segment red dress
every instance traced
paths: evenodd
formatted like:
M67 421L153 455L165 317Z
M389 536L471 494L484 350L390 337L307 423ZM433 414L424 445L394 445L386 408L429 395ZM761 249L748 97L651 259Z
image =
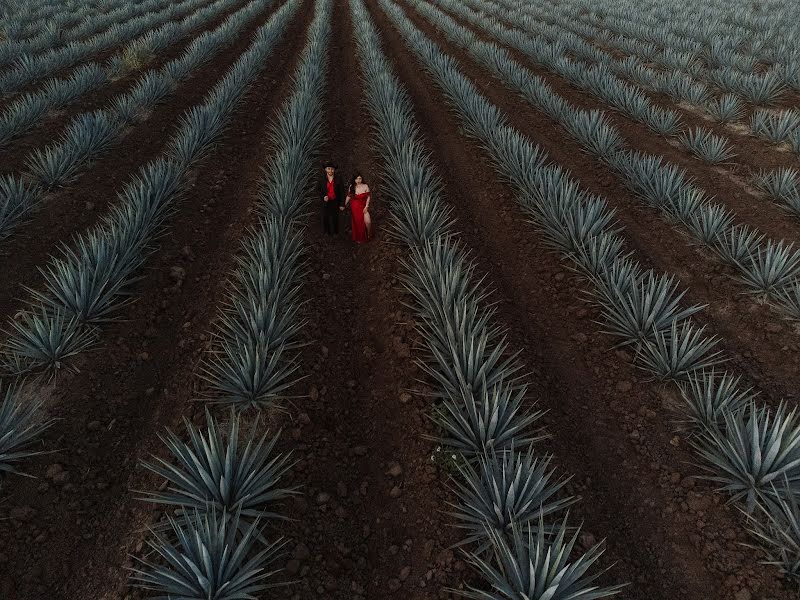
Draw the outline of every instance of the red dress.
M369 238L364 218L364 209L371 192L368 191L363 193L351 196L350 204L352 219L352 240L358 243L366 242Z

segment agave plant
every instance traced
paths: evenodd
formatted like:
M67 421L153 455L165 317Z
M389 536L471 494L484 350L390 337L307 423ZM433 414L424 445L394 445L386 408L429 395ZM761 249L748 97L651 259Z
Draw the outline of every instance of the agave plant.
M776 144L789 140L794 131L800 126L800 112L792 110L783 111L777 114L762 110L754 113L751 118L751 129L754 133L763 137Z
M792 284L800 272L800 251L792 251L793 244L785 245L783 241L776 242L769 240L766 245L759 248L757 252L749 255L741 262L736 264L740 272L740 279L754 292L774 296L784 288Z
M184 419L189 442L183 442L179 436L170 431L160 437L177 463L156 457L154 462L142 461L143 466L166 480L168 487L163 491L148 492L141 498L149 502L178 507L182 517L214 507L219 513L238 514L248 519L260 517L281 518L277 513L267 511L267 506L292 494L293 490L278 487L279 481L292 465L288 462L291 455L274 455L273 450L280 434L270 437L266 433L257 439L258 418L253 424L248 434L240 436L240 416L231 409L227 431L223 433L222 428L216 419L206 410L207 431L205 435L188 420Z
M728 123L738 121L743 115L744 110L741 100L733 94L725 94L717 100L713 99L706 105L706 109L715 121L719 123Z
M732 265L736 265L741 264L747 261L749 257L757 253L762 241L765 236L756 230L752 229L747 224L739 224L722 230L714 241L710 243L711 247L727 262Z
M585 243L589 239L603 233L615 234L620 230L615 227L615 211L609 207L608 202L603 198L582 194L574 196L567 192L550 197L551 204L544 206L540 220L541 224L546 228L550 245L563 252L570 253L578 251Z
M136 558L139 566L132 568L131 581L136 587L155 592L163 598L205 598L217 600L243 600L274 586L266 582L279 571L267 569L279 559L285 542L278 540L260 549L258 520L243 528L239 522L239 515L218 514L213 510L206 513L196 512L191 519L180 521L167 517L173 531L169 538L154 531L147 543L160 562Z
M454 490L460 501L452 505L456 510L451 513L459 522L458 527L465 530L466 536L462 544L478 543L477 554L489 548L487 530L493 530L504 537L510 535L514 525L525 529L537 526L540 519L561 511L576 501L575 497L560 497L559 493L570 478L556 478L554 472L550 467L551 457L546 455L542 460L534 458L532 447L523 453L512 450L497 453L492 449L485 455L478 456L477 466L468 462L457 465L463 481L456 481Z
M744 98L749 102L759 105L767 105L776 102L781 96L786 88L780 77L773 73L761 74L750 74L742 78L740 82L739 91Z
M20 400L19 387L12 385L6 385L4 393L0 384L0 392L3 396L3 401L0 405L0 475L15 474L27 475L17 470L17 463L28 458L45 453L31 448L44 431L53 424L53 420L42 421L39 417L39 412L44 403L42 399L32 400ZM0 477L0 489L4 478Z
M658 333L665 331L677 320L685 319L704 308L697 305L682 309L679 304L685 292L678 292L678 284L673 276L657 276L650 270L631 286L603 288L598 301L602 305L604 321L607 328L606 333L622 338L621 345L638 344L648 340L654 341Z
M749 545L765 552L768 559L763 564L773 565L786 575L796 581L800 580L800 508L796 494L791 492L792 486L784 474L782 490L777 489L774 482L770 483L772 501L767 504L758 503L760 519L753 515L745 513L748 523L748 530L756 539L758 546Z
M622 237L615 233L601 232L600 234L584 239L582 244L570 256L576 264L591 278L595 278L610 270L615 262L624 260L630 256L623 252L624 241Z
M432 419L441 429L441 438L436 438L444 445L455 450L470 460L491 450L502 451L525 447L544 438L540 431L531 430L532 426L541 415L541 411L532 411L525 407L526 388L502 383L489 388L485 384L474 390L463 389L447 397L436 407Z
M767 194L774 200L783 203L793 201L797 202L800 195L800 172L793 168L786 167L782 167L772 171L765 171L760 173L754 178L753 182L756 187Z
M721 485L721 489L731 494L731 501L744 500L747 513L752 514L758 502L775 503L777 497L771 484L784 478L787 484L786 493L796 496L800 491L800 427L795 409L789 412L783 403L773 412L766 407L758 407L752 400L740 411L724 413L724 428L707 429L700 438L693 443L704 462L700 467L709 474L702 477Z
M653 206L659 208L666 204L671 204L678 198L680 193L690 187L691 183L685 170L665 162L663 157L635 152L627 152L618 163L619 170L625 175L627 184L646 201Z
M723 361L722 352L715 349L718 339L714 337L703 337L705 326L698 328L687 318L679 322L675 319L668 330L655 332L654 341L649 340L638 346L635 360L638 366L648 371L660 380L684 380L693 372L709 368Z
M96 330L84 327L74 318L68 318L61 312L48 313L42 306L38 311L24 311L19 320L11 320L11 329L4 349L6 369L17 375L41 368L53 377L60 369L66 366L66 360L92 346L96 340Z
M668 137L676 134L680 127L680 116L674 111L654 106L650 106L644 119L644 123L652 130L662 136Z
M793 320L800 320L800 281L796 280L794 282L776 292L773 304L789 318Z
M490 590L482 590L471 585L465 590L450 590L455 594L476 600L517 600L523 598L531 600L594 600L614 596L622 590L622 585L600 587L594 584L604 571L587 574L604 552L603 542L592 547L586 553L573 558L575 545L580 532L580 528L568 539L567 516L552 527L556 535L547 535L542 521L536 530L513 527L510 541L495 531L489 530L487 534L492 545L490 556L486 557L476 552L467 554L467 560L488 583Z
M716 164L727 160L736 155L732 151L728 140L714 134L710 131L697 127L679 136L679 141L691 151L696 156L707 163Z
M751 388L743 389L740 384L741 376L735 376L726 370L720 375L713 369L689 373L686 381L681 383L680 388L681 394L690 411L688 422L692 427L702 431L710 429L718 429L724 426L724 415L740 410L752 401L756 395Z
M622 149L623 141L617 129L607 119L603 111L597 110L586 111L573 109L567 117L566 122L566 127L577 140L593 154L604 160L608 160Z
M692 213L686 224L689 231L694 238L707 245L713 245L719 237L729 230L733 219L733 214L725 207L719 204L707 202L700 206L698 210Z
M26 183L24 179L10 175L2 175L0 179L0 243L10 236L14 228L19 225L41 200L41 195L38 187Z

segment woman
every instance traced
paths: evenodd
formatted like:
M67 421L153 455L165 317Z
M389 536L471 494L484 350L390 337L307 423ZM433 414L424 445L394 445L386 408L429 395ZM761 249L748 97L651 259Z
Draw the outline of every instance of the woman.
M351 181L345 200L345 207L352 203L351 209L352 229L352 239L357 243L362 243L368 241L371 236L371 219L368 211L371 198L370 190L360 173L356 173Z

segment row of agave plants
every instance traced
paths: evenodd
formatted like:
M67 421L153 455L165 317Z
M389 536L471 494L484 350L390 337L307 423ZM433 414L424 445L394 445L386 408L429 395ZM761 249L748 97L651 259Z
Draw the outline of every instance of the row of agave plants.
M145 12L132 17L124 23L118 24L104 32L82 41L75 41L61 47L54 48L37 55L24 55L16 59L0 76L0 95L5 96L16 92L28 85L87 59L95 54L115 48L156 27L179 18L197 8L197 0L185 0L175 3L164 0L148 0L144 3L136 6L141 6Z
M564 127L565 131L588 151L613 169L623 181L645 205L660 211L669 222L681 227L696 241L710 248L737 272L737 280L748 293L765 296L786 316L800 320L800 251L781 241L770 240L749 225L734 222L734 213L708 196L690 177L686 170L670 163L661 156L647 154L628 147L621 131L606 118L602 111L575 108L542 79L514 60L508 52L493 42L483 42L469 29L462 26L431 3L411 0L413 5L450 39L488 69L508 87ZM432 0L457 15L462 15L493 38L502 37L506 29L495 21L477 18L480 14L453 0ZM593 216L600 222L604 217L599 213Z
M232 8L239 0L217 0L210 5L199 8L180 21L166 23L131 42L109 59L105 65L95 62L82 65L64 78L53 78L43 83L41 89L23 94L5 108L0 118L0 147L5 146L16 137L42 123L48 113L62 109L91 91L108 84L125 70L128 61L150 57L179 42L191 32ZM206 4L201 0L197 5Z
M193 40L180 56L168 62L159 69L152 69L142 74L130 90L113 98L108 108L81 113L72 119L59 140L43 148L36 148L27 157L24 170L20 173L0 176L0 242L9 237L34 211L45 203L51 190L65 187L92 161L108 150L125 129L157 104L176 92L179 84L236 39L243 28L271 5L274 0L252 0L234 13L214 30L204 32Z
M611 64L621 65L625 62L640 77L642 85L658 91L683 87L690 91L681 99L702 107L713 99L716 90L727 93L735 98L756 104L767 104L777 101L790 89L800 90L800 79L797 49L786 40L780 41L774 29L769 31L767 43L747 50L745 45L719 32L703 40L673 38L662 45L628 36L621 32L626 30L626 18L620 16L618 8L611 20L598 21L590 15L579 14L585 10L582 4L565 4L558 7L533 7L515 1L517 9L557 27L566 29L585 40L601 40L604 47L612 50L624 57L610 60L610 51L596 54ZM777 10L778 19L785 19L785 11ZM747 36L752 41L756 36L750 31ZM638 14L628 8L628 16ZM764 68L767 63L772 64L770 68ZM659 32L664 33L665 29L660 27Z
M735 373L714 370L725 358L716 347L717 338L704 335L704 327L697 327L692 318L702 307L683 308L674 278L644 270L624 248L624 240L605 201L584 191L565 169L548 162L545 152L508 125L506 118L497 107L491 104L457 68L455 61L416 28L401 9L389 0L380 0L387 14L462 121L465 131L482 146L503 178L511 183L523 211L540 230L550 246L567 260L593 285L593 299L601 311L605 331L635 351L635 364L658 380L675 383L686 403L687 412L682 415L706 478L717 483L747 515L748 527L764 545L770 561L795 578L800 576L800 516L796 500L800 487L800 418L783 404L772 410L755 402L753 390L744 388Z
M730 74L728 70L713 71L710 78L721 95L714 94L710 88L697 80L692 75L670 71L665 74L649 66L648 58L638 55L621 58L585 41L586 33L576 26L574 15L543 23L537 13L532 13L530 5L509 1L501 5L487 5L495 16L523 29L530 34L543 35L552 42L561 45L580 61L604 67L630 82L635 90L643 89L668 94L677 101L688 103L705 112L715 121L723 124L739 121L746 113L745 101L755 104L770 104L778 101L787 88L800 89L800 67L787 67L783 80L761 74L755 75ZM787 143L794 152L800 154L800 118L795 110L760 109L753 112L749 125L752 133L776 144ZM720 162L732 156L725 139L703 130L705 138L713 139L720 148L716 153L700 152L693 144L688 147L701 158L709 162ZM650 116L645 121L661 135L673 135L681 129L677 113L670 111L664 115L670 115L669 127Z
M169 430L163 438L170 455L143 465L167 483L156 491L144 493L142 499L175 511L155 529L148 543L158 561L145 559L133 570L132 583L168 597L230 599L251 598L274 584L275 565L286 542L279 539L268 543L263 527L267 520L284 518L273 510L274 503L295 493L280 486L280 479L291 468L290 455L273 451L279 435L257 435L258 417L247 434L242 433L242 412L249 408L270 409L295 380L296 363L289 353L301 325L296 318L303 259L301 224L323 127L324 89L327 71L332 9L331 0L319 0L294 77L294 88L271 130L272 152L259 194L259 222L244 241L237 268L231 279L232 292L220 317L214 350L207 361L206 378L210 380L215 401L232 406L227 429L206 410L207 429L205 435L186 419L187 443Z
M419 363L435 382L437 403L433 417L440 429L440 443L457 457L459 477L453 479L456 498L453 514L464 533L465 556L495 592L475 587L452 591L472 598L601 598L616 594L622 586L597 587L595 583L600 574L589 572L603 552L602 543L577 556L573 552L578 533L569 534L566 510L577 498L563 496L563 488L569 479L558 475L551 465L552 456L536 454L532 446L542 435L532 427L540 413L527 406L527 387L520 373L524 366L510 353L500 328L493 321L494 309L467 253L455 238L453 221L442 197L442 187L414 117L409 96L393 73L381 49L381 42L362 0L350 0L367 110L372 118L377 151L393 174L386 182L387 194L392 200L392 236L410 249L403 266L403 280L417 314L417 325L428 353Z
M206 153L221 134L231 114L257 76L268 64L268 59L302 4L302 0L288 0L255 33L251 44L207 95L204 102L188 110L181 119L179 128L168 144L164 154L147 164L119 195L119 201L97 227L77 239L73 248L65 247L63 257L53 259L44 272L46 279L44 291L33 291L29 307L22 311L20 319L10 321L11 330L3 350L7 371L18 377L37 370L52 374L65 365L65 361L93 345L99 336L99 327L130 300L129 286L136 278L137 272L154 250L154 241L165 232L165 224L181 194L192 166ZM9 387L1 413L7 417L0 420L0 470L9 471L21 460L31 455L30 445L41 430L34 422L37 411L25 406L15 387Z

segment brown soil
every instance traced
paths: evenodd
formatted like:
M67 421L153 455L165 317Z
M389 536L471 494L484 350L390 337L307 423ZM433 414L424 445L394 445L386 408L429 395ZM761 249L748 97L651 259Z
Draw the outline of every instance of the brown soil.
M93 163L83 170L69 187L57 190L47 196L38 210L32 214L31 220L20 227L15 234L0 245L0 259L4 263L0 273L0 314L13 315L22 305L20 284L38 290L43 278L37 268L45 264L51 254L56 253L58 243L69 243L73 237L97 223L117 201L117 194L138 170L163 152L177 127L180 118L187 109L203 102L205 96L251 43L252 35L275 11L277 2L260 18L254 19L249 26L243 29L236 42L218 54L214 60L202 66L181 84L178 92L153 109L144 120L130 127Z
M731 598L738 587L745 587L760 596L788 598L775 571L759 566L757 554L736 544L746 538L736 510L722 505L722 498L686 476L697 473L684 439L673 434L670 409L677 402L672 391L646 382L630 365L629 353L610 350L614 341L599 333L593 320L600 317L580 299L587 283L576 280L548 250L534 228L525 224L508 188L500 183L481 152L456 134L460 123L447 111L431 77L421 75L415 60L398 60L394 63L413 98L419 123L428 132L458 218L463 237L490 284L496 287L500 321L508 326L512 347L523 349L523 360L536 378L534 384L541 407L551 409L545 423L554 437L547 447L556 453L557 461L568 472L575 473L575 488L584 498L575 513L586 521L589 533L609 541L605 563L619 562L604 578L605 582L632 581L623 598ZM526 114L515 98L492 82L491 100L528 123L537 123L526 130L538 144L564 135L556 126ZM410 56L401 38L387 24L381 28L390 57ZM445 45L472 79L477 74L452 47ZM408 15L438 42L442 41L417 15ZM372 11L380 23L388 22L372 0ZM583 169L580 176L598 176ZM484 76L481 88L489 87ZM552 158L563 164L561 155Z
M583 151L577 142L568 137L560 126L515 93L508 90L468 55L447 42L444 36L436 34L436 38L459 63L463 71L486 97L505 110L509 122L545 149L553 162L568 168L586 189L607 199L624 227L631 247L645 266L676 275L681 283L681 289L688 288L685 303L709 305L697 318L721 337L721 346L732 359L728 366L741 371L765 390L767 399L796 398L794 390L800 382L797 371L800 358L799 332L767 306L744 294L744 287L735 280L736 273L706 248L696 245L685 232L671 226L660 214L637 199L605 164ZM628 129L621 127L622 134L636 142L631 145L639 150L670 156L658 147L657 137L642 127L638 130L629 123L631 134L627 135ZM534 73L545 78L554 89L572 103L583 108L591 107L593 101L577 93L557 77L533 68ZM742 191L728 182L726 188L698 177L698 186L719 193L721 198L732 198ZM417 24L430 31L429 22L414 13Z
M59 448L59 453L28 462L25 467L40 479L16 478L2 501L3 511L12 518L0 522L0 539L5 540L0 563L0 591L3 598L120 598L126 594L126 554L142 549L143 529L158 513L134 498L133 489L150 489L159 484L136 466L139 460L163 449L155 435L166 426L176 428L182 415L198 412L189 401L194 397L197 366L208 343L208 332L226 294L225 276L232 270L241 237L253 221L261 170L268 153L267 132L291 82L283 74L292 71L305 40L311 3L306 2L261 74L239 106L212 154L198 167L184 199L179 202L157 254L148 263L146 277L131 289L138 301L123 312L124 319L103 329L104 349L82 357L79 374L58 380L49 411L58 421L43 438L44 448ZM227 54L214 62L211 70L192 80L196 90L207 90L237 54L247 46L249 34ZM156 140L163 140L162 129L151 129ZM59 464L64 474L53 475Z
M184 36L179 42L171 45L140 70L129 72L117 79L108 82L60 110L49 113L34 127L13 140L0 150L0 164L4 173L13 173L22 170L29 155L33 150L44 147L60 136L74 117L83 113L105 108L115 99L131 91L144 72L160 69L164 65L180 56L193 40L203 33L214 29L246 4L246 0L242 0L233 7Z

